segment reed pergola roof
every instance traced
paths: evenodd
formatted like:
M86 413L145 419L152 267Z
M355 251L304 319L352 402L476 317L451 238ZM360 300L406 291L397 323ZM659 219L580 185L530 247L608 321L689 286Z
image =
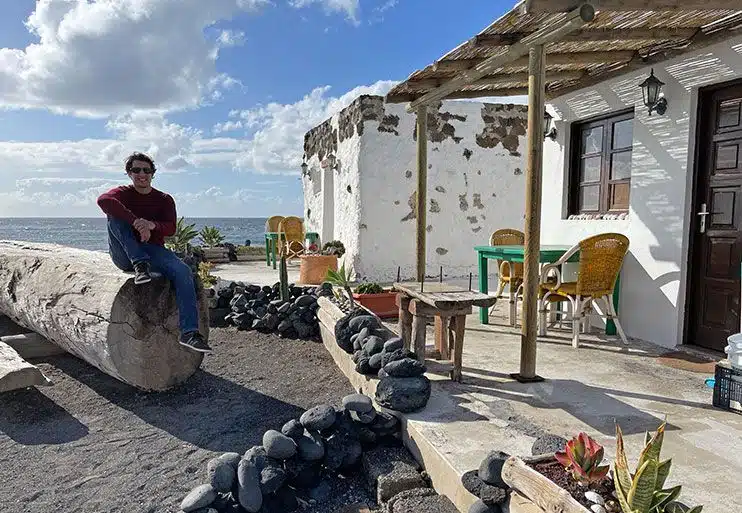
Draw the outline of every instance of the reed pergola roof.
M742 10L699 8L699 0L676 0L664 0L657 2L644 2L667 10L600 10L601 2L594 0L595 16L593 20L545 45L546 49L546 98L553 98L626 72L662 61L742 33ZM569 14L565 12L546 12L578 3L573 0L526 0L518 4L510 11L473 37L425 68L413 72L408 79L394 87L385 98L390 103L414 102L410 107L442 99L471 98L494 96L526 95L528 90L528 40L566 23ZM741 0L709 0L705 4L742 7ZM630 4L645 0L608 0L604 4ZM464 80L468 74L477 78L472 81Z

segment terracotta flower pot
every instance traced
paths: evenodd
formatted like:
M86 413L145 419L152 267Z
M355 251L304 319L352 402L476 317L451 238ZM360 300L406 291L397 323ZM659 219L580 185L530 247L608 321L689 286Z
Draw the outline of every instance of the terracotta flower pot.
M387 292L377 294L353 294L354 300L381 318L392 318L398 316L398 309L395 302L396 296L396 292Z
M327 272L329 270L337 271L338 267L338 259L336 255L300 255L300 273L298 283L308 285L318 285L326 280Z

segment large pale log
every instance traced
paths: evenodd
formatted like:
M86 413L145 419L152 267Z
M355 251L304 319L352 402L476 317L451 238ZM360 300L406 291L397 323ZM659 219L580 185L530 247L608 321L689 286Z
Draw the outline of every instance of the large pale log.
M203 355L178 345L178 315L174 291L169 282L160 276L148 284L134 286L132 274L123 273L112 264L107 254L48 244L36 244L13 241L0 241L0 311L16 322L123 382L144 390L165 390L186 380L200 365ZM201 333L208 338L208 312L202 292L200 296L200 319Z

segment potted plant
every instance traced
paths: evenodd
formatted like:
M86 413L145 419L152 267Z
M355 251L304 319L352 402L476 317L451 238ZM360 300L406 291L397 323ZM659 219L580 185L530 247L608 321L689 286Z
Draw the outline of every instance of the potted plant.
M223 248L224 240L223 236L217 227L204 226L200 231L199 236L202 242L205 246L203 250L204 255L207 260L213 262L229 262L228 249L224 247Z
M338 241L331 241L324 245L321 253L312 253L308 252L300 256L300 270L299 283L304 284L318 285L324 282L329 270L337 271L338 267L338 259L345 254L345 248L342 242Z
M665 489L664 485L670 470L671 460L660 461L660 452L664 434L664 422L653 435L647 434L637 468L632 475L629 470L620 428L617 424L617 445L612 477L608 477L609 465L603 465L603 447L585 433L581 433L567 443L563 451L524 459L510 457L503 466L502 480L520 495L544 511L560 511L564 513L701 513L702 506L689 508L676 501L680 493L681 486Z
M398 309L396 305L396 293L386 289L377 283L363 283L356 288L353 298L360 304L381 318L392 318L398 316Z

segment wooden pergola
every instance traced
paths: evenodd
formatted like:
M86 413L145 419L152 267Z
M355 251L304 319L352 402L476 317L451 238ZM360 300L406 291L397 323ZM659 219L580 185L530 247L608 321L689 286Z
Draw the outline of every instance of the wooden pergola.
M388 103L408 103L407 110L417 114L417 134L427 134L428 106L446 99L476 98L496 96L528 95L528 107L524 287L524 298L520 373L514 376L521 381L539 380L536 370L537 300L539 269L542 165L545 100L556 97L727 39L742 32L742 0L538 0L524 0L481 32L425 68L412 73L408 79L394 87L385 98ZM427 138L417 135L417 202L416 207L417 263L417 280L424 281L426 261Z

